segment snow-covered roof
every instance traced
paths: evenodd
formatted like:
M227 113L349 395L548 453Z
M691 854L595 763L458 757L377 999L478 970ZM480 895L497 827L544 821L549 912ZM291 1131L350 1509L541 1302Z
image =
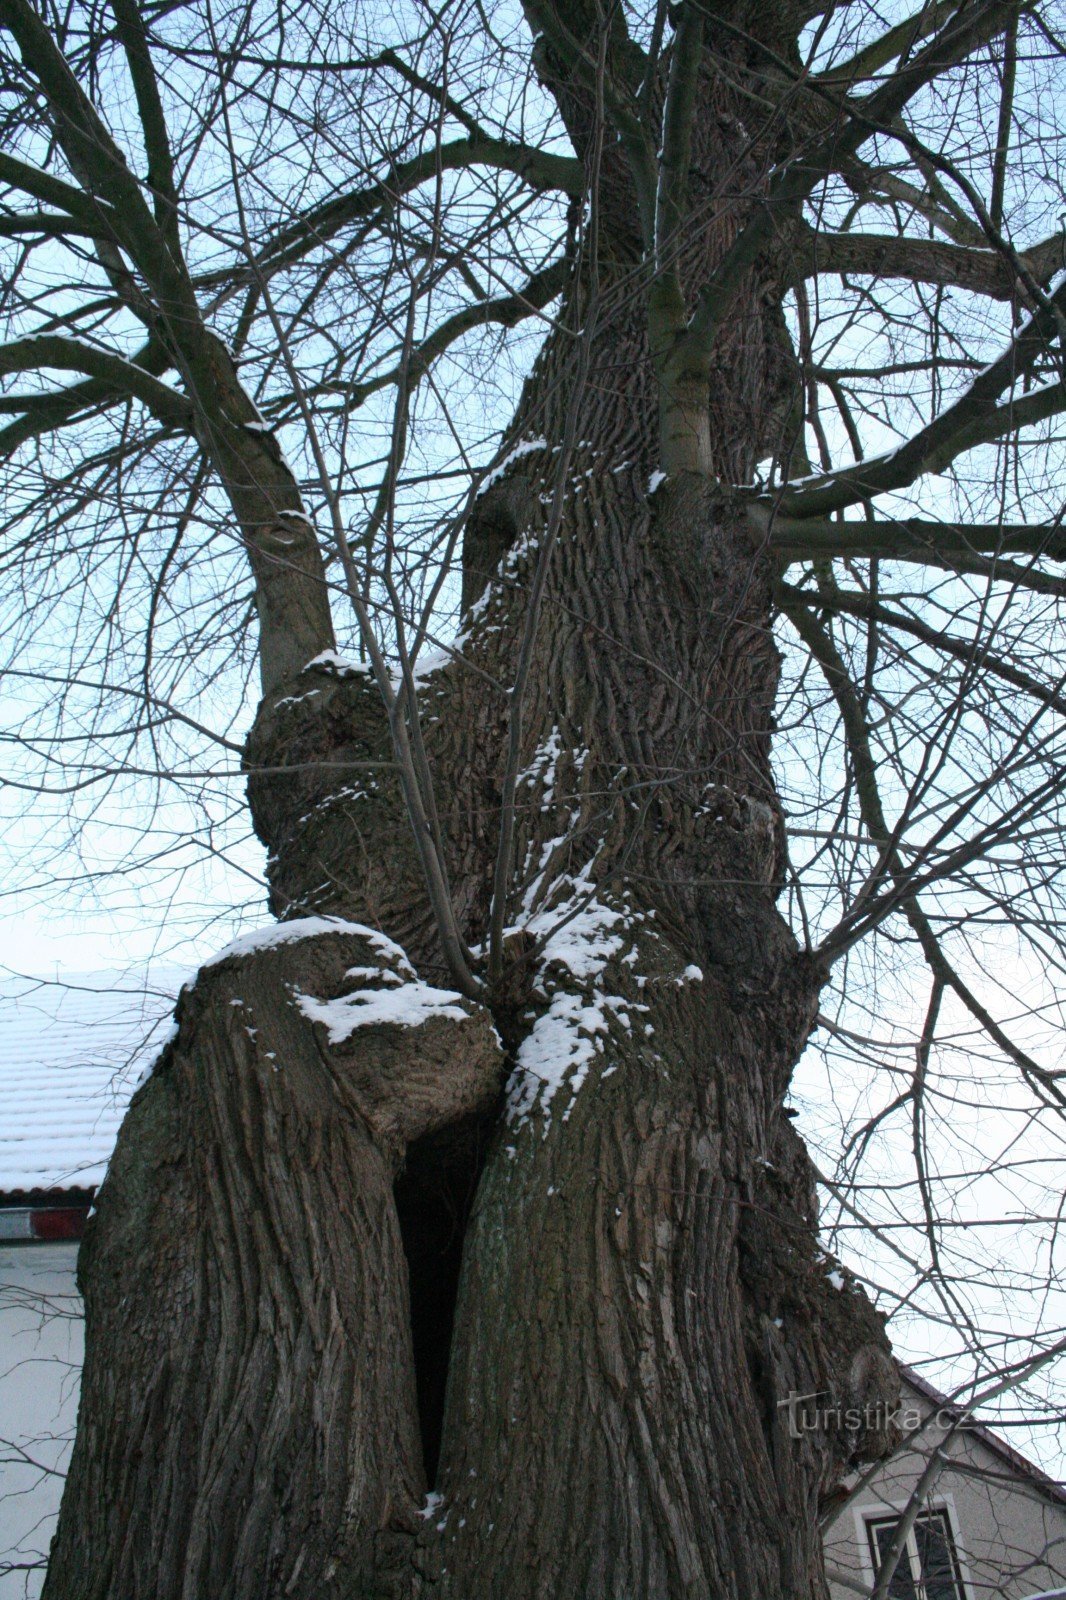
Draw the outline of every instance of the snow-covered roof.
M33 1191L91 1189L101 1182L128 1101L145 1065L156 1054L166 1034L175 996L184 973L153 971L150 986L135 975L112 972L66 975L61 980L0 976L0 1197Z

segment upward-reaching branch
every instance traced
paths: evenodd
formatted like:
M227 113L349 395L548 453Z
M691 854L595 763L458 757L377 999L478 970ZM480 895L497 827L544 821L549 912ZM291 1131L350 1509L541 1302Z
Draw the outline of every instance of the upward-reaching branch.
M927 0L916 14L903 20L846 61L821 75L815 82L827 88L851 87L873 77L894 60L906 55L959 11L965 0Z
M175 186L173 158L157 81L142 14L134 0L111 0L119 36L124 48L136 97L148 159L148 185L153 190L156 220L175 259L181 260L181 247L178 232L178 198Z
M660 401L660 446L662 467L669 475L686 469L708 472L711 460L710 424L707 403L707 359L690 360L684 337L687 308L678 260L688 196L693 124L703 53L703 16L695 0L687 0L676 19L664 109L654 225L654 277L649 290L649 340L656 367Z
M204 321L168 210L161 229L120 149L44 23L25 0L0 0L0 24L13 34L25 64L46 99L57 141L91 203L103 202L117 245L104 262L123 298L129 299L126 270L118 251L125 252L142 276L143 285L132 285L134 308L178 367L188 389L195 429L219 474L242 530L256 580L260 633L260 665L264 687L271 688L335 642L319 547L306 518L296 482L276 443L238 379L233 356ZM93 383L115 385L167 410L168 421L188 424L188 410L165 398L170 392L132 363L97 361L94 369L85 356L76 370L90 371ZM146 123L145 136L166 189L168 156L160 151L162 111L139 42L132 36L139 104ZM74 341L60 342L53 349L57 360L74 365ZM68 415L70 402L59 396L55 412L44 409L44 417ZM16 442L28 432L15 424ZM3 173L17 182L17 168Z
M165 328L181 348L183 330L199 327L199 313L184 261L179 254L175 255L149 210L123 154L75 76L45 25L25 0L0 0L0 24L13 34L25 64L48 100L56 134L71 168L88 195L107 204L117 244L132 258L154 292Z
M811 480L784 487L776 501L779 511L792 518L819 517L885 492L907 488L925 473L941 471L962 452L1066 410L1066 385L1061 381L1000 405L999 396L1029 375L1066 325L1066 280L1031 317L1000 357L979 373L965 393L897 449Z
M705 288L686 335L694 354L708 349L729 309L740 283L783 224L795 218L802 204L830 174L838 170L873 134L889 129L912 98L928 83L1007 27L1015 10L1004 0L982 0L962 8L930 43L899 68L892 78L861 100L835 99L831 128L808 151L794 156L773 175L761 204L743 228Z
M993 162L993 178L989 210L991 219L996 228L1001 228L1003 221L1007 163L1009 149L1017 64L1018 18L1016 13L1006 33L1004 43L1004 56L998 125Z

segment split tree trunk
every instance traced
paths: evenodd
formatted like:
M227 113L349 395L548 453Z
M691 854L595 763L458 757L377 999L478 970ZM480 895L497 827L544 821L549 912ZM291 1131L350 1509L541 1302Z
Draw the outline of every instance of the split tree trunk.
M247 747L253 817L268 850L273 909L283 918L338 916L399 941L423 982L359 931L322 931L208 968L179 1008L179 1037L134 1102L82 1254L89 1344L79 1429L45 1600L218 1600L394 1594L409 1600L824 1600L817 1506L851 1464L885 1449L877 1429L788 1435L788 1392L820 1393L842 1409L891 1397L894 1375L881 1322L857 1287L834 1288L819 1242L809 1162L781 1106L825 977L797 947L777 910L784 830L769 761L777 673L768 554L751 537L732 492L693 474L648 490L658 463L658 405L621 176L606 164L600 315L536 641L527 706L506 970L485 1008L425 988L447 982L374 688L362 672L324 663L271 682ZM512 680L576 373L568 334L545 346L510 437L534 441L479 504L463 549L467 643L425 686L426 737L441 799L457 915L471 944L486 938ZM759 262L717 347L707 397L716 472L741 483L773 445L788 404L788 353L772 262ZM709 79L693 155L703 206L683 252L693 291L731 239L741 153L736 110ZM404 989L408 1009L331 1044L327 1022ZM582 105L558 92L580 150Z

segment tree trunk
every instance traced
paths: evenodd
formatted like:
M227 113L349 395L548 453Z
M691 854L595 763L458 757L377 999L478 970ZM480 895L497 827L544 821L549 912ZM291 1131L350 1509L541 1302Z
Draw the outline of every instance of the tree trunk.
M284 929L288 942L267 942L211 965L179 1000L177 1034L131 1105L78 1262L88 1327L81 1419L45 1594L67 1600L99 1597L349 1596L363 1592L394 1564L396 1542L409 1543L424 1492L405 1262L393 1189L402 1150L466 1114L487 1110L498 1100L501 1057L491 1026L454 995L419 984L396 946L363 929L296 922Z
M247 744L252 813L267 848L273 908L282 918L342 917L398 940L424 981L359 932L323 931L208 968L179 1006L179 1038L133 1103L83 1255L89 1346L78 1440L51 1565L46 1600L217 1600L391 1593L442 1600L821 1600L825 1591L816 1507L849 1466L886 1448L878 1417L790 1437L790 1390L848 1409L891 1398L894 1374L879 1316L820 1250L810 1165L783 1108L791 1071L813 1027L824 973L798 949L778 910L784 831L769 761L779 659L773 643L769 557L750 539L733 491L688 474L655 488L660 407L620 180L607 166L600 319L582 392L570 334L549 340L526 391L510 440L527 445L478 504L464 546L465 645L424 687L426 740L443 804L456 913L471 944L486 940L513 675L557 470L567 471L565 513L550 558L526 706L505 971L484 1008L426 987L447 981L372 681L326 660L273 686ZM772 262L758 262L716 347L706 396L716 471L742 483L778 437L787 401L787 348ZM693 161L704 199L682 253L693 293L735 233L737 209L710 203L750 160L717 81L706 86ZM327 1026L367 981L365 1007L410 989L404 1021L360 1028L331 1045ZM570 405L578 405L577 449L561 450ZM437 1494L418 1517L426 1467Z

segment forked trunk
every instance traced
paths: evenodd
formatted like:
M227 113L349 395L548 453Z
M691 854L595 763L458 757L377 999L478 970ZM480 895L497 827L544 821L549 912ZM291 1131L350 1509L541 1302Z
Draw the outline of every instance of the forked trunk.
M524 396L503 475L481 498L464 546L465 637L461 650L424 680L424 713L459 920L472 946L487 939L512 680L557 471L567 474L565 512L550 558L526 706L506 962L484 1008L450 994L374 688L363 671L326 659L278 685L263 702L248 747L253 813L267 848L274 909L283 919L338 917L396 939L421 974L359 929L293 921L293 939L207 968L180 1007L180 1034L133 1105L83 1253L89 1341L79 1434L46 1593L50 1600L251 1600L387 1594L443 1600L819 1600L825 1593L816 1508L850 1464L885 1448L877 1425L789 1432L793 1391L846 1410L890 1398L894 1375L879 1317L820 1251L810 1166L783 1108L791 1070L813 1026L823 974L797 947L777 910L784 832L768 759L777 679L769 564L728 490L689 474L657 486L659 406L630 242L618 220L605 245L598 328L580 394L571 335L550 340ZM716 467L725 481L744 481L782 423L788 341L763 262L718 345L707 397ZM736 131L711 91L694 162L708 185L737 183ZM735 216L693 229L685 268L695 286L730 240ZM576 450L562 451L568 407L579 406Z

